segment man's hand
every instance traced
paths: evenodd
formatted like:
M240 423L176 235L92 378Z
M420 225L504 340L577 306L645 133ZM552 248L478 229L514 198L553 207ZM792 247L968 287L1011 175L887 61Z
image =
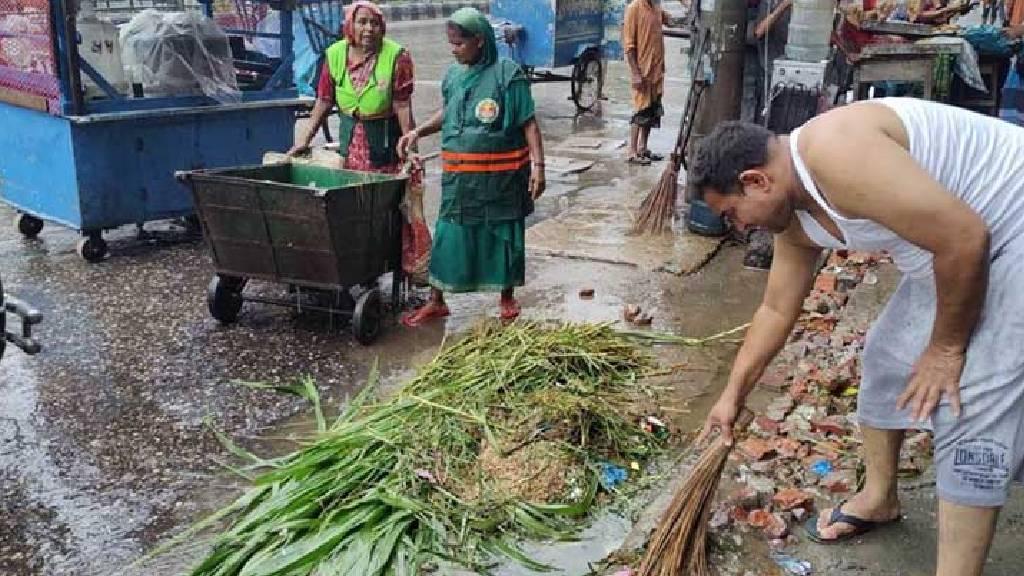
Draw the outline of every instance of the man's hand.
M302 156L310 152L310 145L307 143L297 143L290 148L286 153L287 156L292 157Z
M723 440L727 446L731 446L734 440L733 435L733 427L737 418L742 402L738 402L732 398L723 394L709 413L705 426L701 433L696 440L698 444L704 442L716 429L720 431Z
M418 143L419 135L416 130L411 130L401 137L397 144L397 152L401 160L404 160L407 156L411 147Z
M928 418L937 406L944 393L948 396L954 417L960 417L961 409L959 393L959 384L965 361L965 354L961 351L946 350L930 344L918 359L907 386L897 400L897 408L901 410L910 405L913 421L920 422Z
M535 200L539 198L543 193L546 187L545 175L543 165L535 165L532 167L529 184L529 191L532 199Z

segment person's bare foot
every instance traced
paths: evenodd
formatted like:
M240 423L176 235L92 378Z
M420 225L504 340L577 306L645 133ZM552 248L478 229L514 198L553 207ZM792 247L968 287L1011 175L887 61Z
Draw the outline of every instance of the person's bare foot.
M898 500L894 497L888 499L878 500L869 496L865 492L861 492L841 505L841 513L862 520L877 523L884 523L894 521L900 517L900 505ZM830 524L833 508L828 508L821 511L817 519L817 528L821 539L825 541L840 539L845 535L855 532L858 528L840 520Z

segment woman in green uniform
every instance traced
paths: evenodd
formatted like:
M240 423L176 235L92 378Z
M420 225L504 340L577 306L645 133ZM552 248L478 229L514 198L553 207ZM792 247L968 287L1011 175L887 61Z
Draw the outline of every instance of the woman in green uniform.
M401 319L409 327L450 314L443 296L445 292L500 291L501 319L515 319L519 314L519 306L514 296L514 288L525 283L525 217L533 212L533 202L545 191L544 158L541 131L534 116L534 105L528 80L516 63L498 56L493 28L482 13L470 7L456 11L448 21L447 34L455 60L442 83L443 107L426 123L406 133L398 143L398 151L403 158L420 137L441 131L443 171L441 204L429 268L429 280L433 288L430 302Z

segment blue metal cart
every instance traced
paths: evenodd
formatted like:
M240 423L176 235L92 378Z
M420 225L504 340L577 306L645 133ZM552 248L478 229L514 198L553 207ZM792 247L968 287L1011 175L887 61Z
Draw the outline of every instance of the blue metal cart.
M19 212L16 225L26 238L39 234L46 219L82 232L78 253L89 262L101 261L109 251L101 232L127 224L194 216L192 194L172 177L176 171L259 163L265 151L287 149L293 142L295 114L311 105L310 100L297 98L292 79L292 20L294 3L277 0L235 0L233 5L221 0L202 0L192 6L220 23L230 42L230 57L241 94L228 101L194 93L182 95L143 93L139 84L109 80L79 52L102 50L102 41L83 45L84 33L77 31L75 0L0 0L0 133L0 198ZM188 11L182 0L98 0L109 18L126 20L142 7ZM280 10L281 33L258 32L253 14ZM254 40L279 42L278 58L267 57L248 48ZM233 18L225 19L215 11L233 10ZM196 43L202 40L185 38L176 40Z
M568 81L571 85L571 99L580 113L590 111L601 98L603 75L603 58L620 56L612 46L610 51L605 47L605 31L608 23L620 19L624 0L491 0L490 15L498 36L499 52L520 64L534 82ZM571 74L556 73L551 69L572 67Z

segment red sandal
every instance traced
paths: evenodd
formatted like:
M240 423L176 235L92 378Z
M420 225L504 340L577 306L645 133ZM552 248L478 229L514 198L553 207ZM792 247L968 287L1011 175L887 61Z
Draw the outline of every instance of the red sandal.
M500 319L508 321L515 320L520 314L521 310L518 301L513 298L508 300L504 299L500 299Z
M428 320L436 318L441 318L449 316L450 312L447 306L443 304L438 304L431 302L419 308L408 314L402 316L401 323L405 326L411 328L418 327Z

